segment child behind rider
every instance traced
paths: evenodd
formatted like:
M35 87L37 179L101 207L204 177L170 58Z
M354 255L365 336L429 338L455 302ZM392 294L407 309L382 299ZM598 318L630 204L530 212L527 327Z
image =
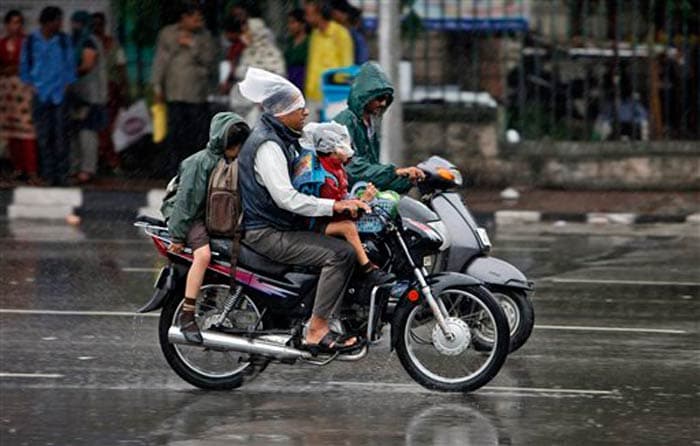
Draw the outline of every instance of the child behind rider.
M201 343L202 337L194 317L196 299L203 281L206 270L211 258L208 233L205 224L205 212L210 174L223 156L228 162L236 158L243 143L250 133L250 128L241 117L233 113L225 112L216 114L211 121L209 140L205 149L201 150L182 161L178 175L179 180L176 194L164 202L161 211L165 217L172 240L169 250L175 253L181 253L186 245L192 249L194 258L186 279L185 296L179 321L181 330L188 342Z
M323 168L331 177L327 178L320 189L320 197L336 200L343 200L348 199L348 177L344 167L350 160L354 153L351 144L351 140L347 127L334 122L328 123L311 123L306 125L303 130L302 146L313 147ZM373 284L385 283L391 280L392 276L382 271L370 261L362 245L357 228L353 220L346 216L340 215L332 218L317 219L318 226L317 230L329 236L342 236L354 249L356 253L361 272L366 275L366 279ZM370 202L378 191L370 182L360 198L366 202Z

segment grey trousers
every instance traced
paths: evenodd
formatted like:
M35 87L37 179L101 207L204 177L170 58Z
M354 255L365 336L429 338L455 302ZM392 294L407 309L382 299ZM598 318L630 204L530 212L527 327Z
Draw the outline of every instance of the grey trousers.
M342 240L307 231L293 231L285 232L270 228L247 230L244 237L244 242L257 252L266 256L278 262L293 265L315 266L322 267L313 308L314 315L325 319L329 318L340 301L344 293L357 261L356 255L351 245Z

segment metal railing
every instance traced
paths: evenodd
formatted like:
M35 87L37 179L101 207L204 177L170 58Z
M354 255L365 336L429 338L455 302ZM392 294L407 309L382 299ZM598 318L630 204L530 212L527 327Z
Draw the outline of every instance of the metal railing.
M524 139L597 140L700 139L700 2L686 0L404 0L404 59L412 63L412 90L408 100L427 100L485 105L477 93L487 92L505 113L505 126L517 130ZM365 13L365 22L370 33L376 22L377 0L356 0Z

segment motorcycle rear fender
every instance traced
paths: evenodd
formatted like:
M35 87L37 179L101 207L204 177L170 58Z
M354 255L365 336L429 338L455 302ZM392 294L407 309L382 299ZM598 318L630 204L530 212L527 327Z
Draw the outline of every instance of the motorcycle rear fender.
M488 256L490 257L476 257L468 264L463 269L464 273L479 280L488 285L495 285L531 291L533 290L533 282L529 281L525 275L513 265L501 259Z
M462 286L479 286L484 284L478 279L462 273L448 272L442 272L425 277L434 297L446 289L457 285ZM391 323L391 338L390 349L393 350L398 340L399 334L396 328L398 320L402 313L410 307L417 305L423 299L419 299L414 302L410 301L406 296L412 289L420 290L420 286L417 281L413 281L406 291L400 298L396 306Z
M147 304L138 310L139 313L145 313L157 310L163 307L167 297L177 286L179 275L177 267L171 264L163 269L155 285L153 295Z

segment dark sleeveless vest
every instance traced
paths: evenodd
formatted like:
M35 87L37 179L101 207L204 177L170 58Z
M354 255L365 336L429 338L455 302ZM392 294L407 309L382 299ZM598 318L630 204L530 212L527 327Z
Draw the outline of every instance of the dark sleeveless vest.
M278 207L265 187L256 180L254 167L255 157L260 146L264 143L270 141L277 143L283 150L287 163L287 169L291 179L293 170L293 162L297 155L297 142L300 135L286 127L281 122L271 115L264 113L243 146L239 155L239 187L242 199L243 215L243 230L250 230L271 227L281 231L301 230L305 228L301 217Z

